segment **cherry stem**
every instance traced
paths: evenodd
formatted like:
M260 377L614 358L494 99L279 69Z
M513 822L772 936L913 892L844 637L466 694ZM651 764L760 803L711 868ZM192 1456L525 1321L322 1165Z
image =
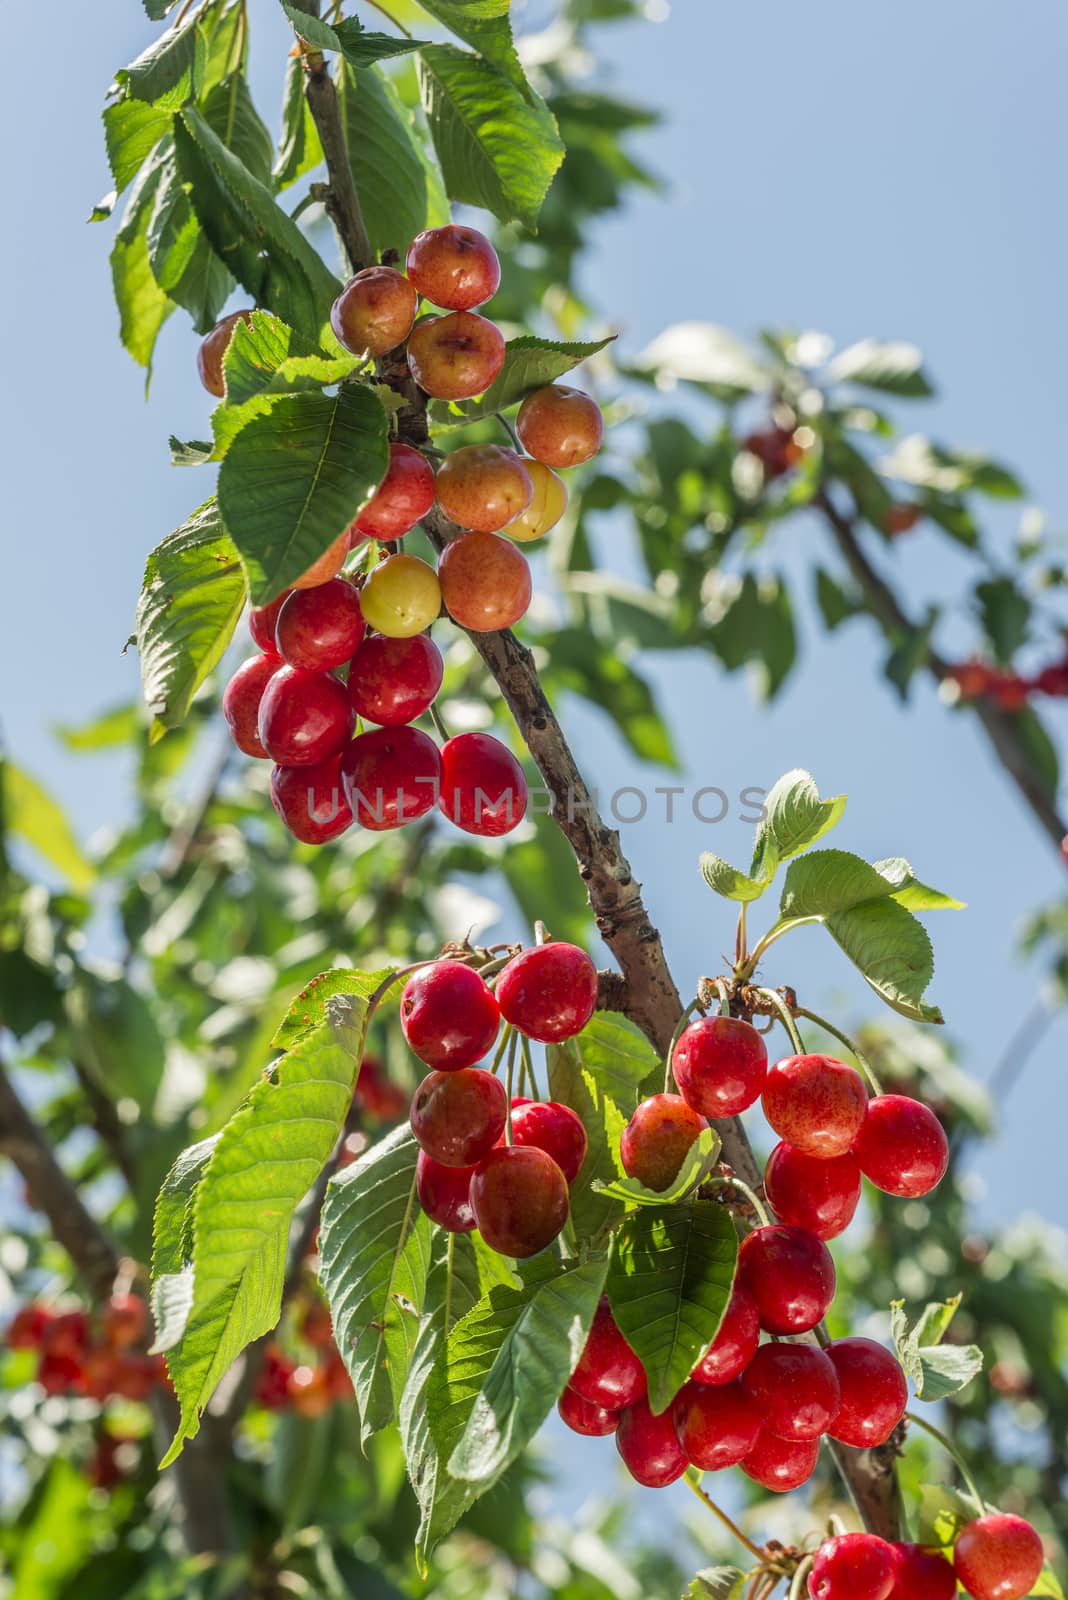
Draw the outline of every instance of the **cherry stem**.
M733 1176L718 1176L705 1180L708 1186L724 1189L735 1189L746 1197L756 1212L763 1226L771 1226L770 1217L763 1202L756 1192L747 1183Z
M665 1065L665 1093L669 1093L676 1088L672 1065L674 1053L680 1037L693 1013L698 1010L703 1010L700 1000L695 998L682 1014L673 1033L666 1056Z
M712 1499L695 1478L688 1471L684 1476L684 1481L700 1501L711 1511L742 1546L763 1566L766 1560L765 1554L733 1521Z
M494 413L495 418L499 423L508 436L514 449L519 452L521 448L517 435L511 424L502 413L499 411Z
M969 1468L960 1451L947 1435L935 1426L911 1411L905 1413L908 1421L930 1435L941 1445L955 1463L968 1491L982 1511L984 1502Z
M774 1006L780 1020L792 1043L797 1054L802 1056L805 1052L804 1045L790 1009L782 997L773 989L761 987L756 991Z
M734 975L737 981L744 982L751 978L765 952L785 934L802 925L819 921L820 917L814 916L786 918L777 923L760 939L752 952L736 970Z
M551 941L551 937L543 921L537 920L534 925L536 945L540 946Z
M744 900L740 906L736 932L735 965L737 967L743 964L747 958L747 916L748 904Z
M729 984L721 977L714 980L714 986L719 995L720 1007L720 1016L729 1018L731 1014L731 1000Z
M524 1035L520 1035L521 1068L520 1083L521 1088L529 1088L532 1099L538 1099L538 1091L529 1039Z
M811 1555L807 1555L798 1567L794 1575L789 1592L789 1600L803 1600L806 1594L805 1581L813 1566L815 1558Z
M442 718L435 704L433 702L428 708L428 714L439 737L444 742L448 742L450 736Z
M805 1018L830 1034L845 1046L855 1058L878 1096L882 1093L881 1085L867 1057L849 1036L825 1019L807 1008L797 1007L796 1014Z
M514 1033L511 1025L506 1023L501 1034L490 1069L492 1074L496 1075L499 1069L503 1055Z
M513 1143L512 1120L512 1099L514 1087L515 1065L519 1040L519 1032L513 1029L509 1044L506 1065L505 1087L506 1093L506 1142L509 1147Z

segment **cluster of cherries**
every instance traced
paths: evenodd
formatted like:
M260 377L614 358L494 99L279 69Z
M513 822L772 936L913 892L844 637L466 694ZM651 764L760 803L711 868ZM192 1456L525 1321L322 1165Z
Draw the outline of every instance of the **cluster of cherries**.
M848 1533L825 1541L815 1554L807 1589L813 1600L954 1600L959 1582L974 1600L1021 1600L1031 1594L1045 1564L1044 1550L1037 1532L1025 1519L1012 1515L991 1512L965 1525L956 1539L952 1563L939 1551L908 1543L891 1544L872 1534Z
M411 1103L410 1124L420 1147L417 1165L417 1194L429 1218L450 1232L478 1231L493 1250L518 1259L532 1256L547 1247L563 1229L569 1216L569 1188L585 1160L588 1140L582 1120L569 1106L554 1102L512 1097L495 1072L475 1065L495 1046L502 1021L516 1033L546 1045L577 1036L593 1015L598 995L598 974L588 954L572 944L550 941L514 955L488 983L477 971L457 960L441 959L417 971L407 982L400 999L401 1026L411 1050L432 1070L418 1087Z
M309 1359L295 1359L274 1339L265 1346L263 1359L253 1390L253 1400L270 1411L292 1410L297 1415L308 1418L320 1417L335 1403L351 1400L353 1393L352 1383L335 1343L329 1310L320 1297L316 1296L305 1305L297 1326L299 1338L312 1351Z
M1061 658L1049 664L1031 677L996 668L989 663L974 659L960 663L949 670L948 676L956 684L962 700L971 701L987 698L1004 711L1024 710L1033 694L1044 694L1053 698L1068 698L1068 651Z
M11 1349L35 1351L38 1357L35 1379L47 1395L83 1396L102 1402L115 1397L144 1402L156 1388L170 1388L170 1381L162 1357L143 1353L149 1330L148 1305L142 1297L126 1292L114 1294L94 1316L82 1308L62 1309L35 1301L21 1307L8 1327L7 1342Z

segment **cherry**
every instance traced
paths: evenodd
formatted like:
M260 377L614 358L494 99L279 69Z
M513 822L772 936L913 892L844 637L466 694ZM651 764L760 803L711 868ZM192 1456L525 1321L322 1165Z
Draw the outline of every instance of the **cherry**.
M21 1307L12 1320L7 1330L6 1339L9 1348L16 1350L32 1350L43 1346L53 1315L46 1306L34 1302Z
M274 1344L269 1344L266 1348L263 1362L254 1390L254 1398L258 1404L273 1410L281 1409L287 1400L289 1379L297 1365Z
M581 1119L569 1106L553 1101L523 1101L519 1103L512 1101L512 1134L515 1145L535 1147L542 1150L557 1163L569 1185L575 1182L586 1156L589 1138Z
M939 1184L949 1165L949 1146L944 1130L932 1111L917 1100L902 1095L884 1094L872 1099L855 1146L855 1155L865 1176L880 1190L899 1197L913 1198L927 1195Z
M597 1437L606 1436L615 1432L619 1421L619 1413L588 1401L569 1386L563 1391L557 1406L560 1417L571 1430L582 1435Z
M834 1366L820 1349L806 1345L768 1343L759 1348L741 1380L745 1392L760 1411L765 1429L782 1438L794 1441L818 1438L828 1429L840 1406L840 1389Z
M331 306L330 320L335 335L344 348L357 355L381 356L400 345L411 331L417 311L418 298L415 288L403 274L391 267L373 266L356 273Z
M739 1253L738 1280L754 1298L761 1327L776 1336L797 1335L813 1329L822 1319L834 1299L836 1275L833 1259L825 1244L817 1236L804 1228L774 1225L754 1229L742 1242Z
M530 1038L542 1043L558 1043L579 1033L590 1020L596 1007L598 988L597 971L588 955L573 944L551 941L522 952L511 959L499 974L496 985L497 1000L503 1018Z
M957 1579L975 1600L1020 1600L1031 1593L1043 1569L1045 1562L1043 1545L1035 1529L1023 1518L1010 1514L990 1513L967 1524L958 1535L954 1551L954 1565Z
M447 456L439 470L436 485L439 504L448 517L461 527L476 532L491 533L502 529L529 508L533 499L533 484L525 463L512 449L495 444L480 444L460 447Z
M336 577L314 588L294 591L282 606L276 624L277 652L289 666L308 671L327 671L349 661L363 638L365 627L357 590L346 578Z
M1063 659L1040 670L1034 681L1034 685L1039 691L1054 697L1065 697L1068 693L1068 660Z
M505 527L508 537L523 542L536 540L551 530L562 519L568 503L568 493L565 483L550 468L535 460L529 459L522 462L533 486L533 497L527 509Z
M241 664L228 683L222 697L221 709L235 744L244 754L266 760L267 754L258 734L258 720L260 705L267 686L283 664L278 656L265 654L251 657Z
M653 1415L646 1399L641 1399L621 1412L616 1433L617 1449L632 1477L645 1487L662 1488L676 1481L687 1470L688 1460L676 1430L671 1407L659 1415Z
M692 1145L708 1124L706 1119L693 1110L679 1094L661 1093L646 1098L637 1106L621 1136L620 1155L625 1172L651 1190L666 1191L674 1182Z
M525 1259L542 1251L559 1235L568 1218L569 1198L567 1182L558 1164L542 1150L531 1146L510 1145L492 1149L481 1162L471 1181L470 1196L477 1225L485 1243L498 1254Z
M82 1358L89 1348L90 1338L89 1316L81 1309L51 1315L45 1332L44 1347L49 1353Z
M333 1326L329 1307L321 1298L315 1298L306 1308L300 1321L299 1330L301 1338L314 1347L320 1349L330 1349L333 1345ZM361 1077L366 1069L366 1060L361 1071Z
M895 502L887 507L881 519L883 531L892 537L910 532L918 523L922 515L922 509L918 504L907 502Z
M447 1072L432 1071L416 1089L411 1106L411 1126L420 1147L435 1161L450 1168L473 1167L494 1148L505 1129L507 1101L503 1084L489 1072L475 1067Z
M616 1324L607 1297L601 1296L580 1360L570 1378L570 1388L590 1403L611 1410L619 1410L642 1399L647 1394L647 1380L643 1366Z
M442 780L438 803L439 810L462 831L481 836L499 836L510 832L522 821L527 809L527 784L520 764L504 744L488 733L470 732L454 736L441 748Z
M857 1448L870 1448L886 1443L903 1416L907 1405L908 1391L904 1372L896 1357L873 1340L861 1337L849 1337L833 1341L827 1346L826 1354L837 1374L841 1397L840 1406L828 1431L836 1440Z
M1014 673L996 673L992 677L989 687L989 693L995 704L1003 710L1013 712L1024 709L1028 703L1032 687L1028 681L1019 677Z
M744 440L742 445L748 452L756 456L763 466L765 477L772 480L784 475L802 459L805 452L804 447L796 440L794 428L775 427L750 433Z
M767 1120L776 1133L801 1153L824 1159L844 1154L852 1147L864 1121L869 1098L860 1074L844 1063L823 1055L797 1055L780 1060L769 1069L762 1093L762 1109Z
M225 385L223 369L223 361L238 321L242 320L247 324L251 323L252 307L226 315L218 322L202 340L197 353L197 369L202 384L209 393L218 398L225 398Z
M36 1374L36 1380L48 1396L67 1393L80 1387L83 1371L82 1358L63 1351L46 1350L39 1363Z
M987 691L995 676L994 671L988 664L978 660L970 660L951 666L947 672L947 677L957 685L962 700L971 701L982 697Z
M530 455L551 468L568 468L589 460L600 448L603 436L603 419L599 406L585 392L562 385L549 385L534 391L523 402L516 418L516 431L521 442Z
M805 1155L782 1141L772 1152L765 1170L765 1189L770 1203L784 1224L806 1229L825 1241L843 1232L854 1216L860 1197L860 1168L854 1153L823 1160Z
M385 1073L380 1060L365 1055L354 1092L354 1101L373 1121L393 1123L406 1113L408 1105L408 1097L398 1084L392 1082Z
M418 729L405 726L364 732L353 739L342 759L341 772L345 793L356 820L367 829L382 831L402 826L425 815L433 806L440 786L442 769L440 753L430 738Z
M442 959L414 973L407 981L400 997L400 1023L407 1043L417 1057L427 1065L445 1071L471 1067L489 1051L497 1036L501 1017L493 993L478 973L457 960Z
M422 321L412 331L408 348L409 367L416 382L430 397L445 400L464 400L482 393L489 388L503 368L506 352L505 340L496 325L473 312L460 311Z
M387 541L399 539L427 515L434 503L436 493L434 472L429 462L417 449L403 442L392 442L389 447L390 459L386 473L374 494L357 516L350 531L351 535Z
M306 570L293 584L294 589L313 588L326 582L337 575L349 554L349 534L347 528Z
M697 1383L716 1387L731 1383L743 1373L752 1359L758 1347L760 1326L757 1303L745 1285L736 1279L726 1311L715 1338L705 1354L693 1369L692 1379Z
M689 1104L704 1115L719 1118L737 1115L754 1103L761 1093L767 1070L767 1052L762 1036L746 1021L730 1017L712 1016L699 1018L684 1029L676 1044L672 1060L672 1071L680 1091Z
M350 703L359 717L382 726L397 726L407 724L426 712L440 690L444 671L441 653L426 634L420 633L408 638L393 638L377 635L365 639L356 652L350 665L347 684Z
M868 1533L847 1533L824 1542L816 1552L808 1582L808 1593L815 1600L888 1600L894 1588L894 1551L884 1539Z
M525 558L514 544L496 534L483 532L467 532L450 541L441 556L438 573L444 605L454 621L473 632L491 632L510 627L524 615L530 603L532 588L530 570Z
M917 1544L898 1544L892 1547L894 1559L894 1587L891 1593L891 1600L955 1600L958 1592L956 1577L952 1565L939 1551L929 1550Z
M261 650L269 654L277 654L276 630L277 618L284 603L295 590L287 587L274 600L262 607L253 607L250 611L248 619L249 630L254 641Z
M261 697L258 718L258 737L266 753L281 766L315 766L340 753L351 735L354 719L345 689L338 679L327 673L305 672L284 665L272 675Z
M420 295L433 304L452 311L468 311L485 303L496 293L501 277L499 258L488 238L477 230L456 223L420 232L413 240L407 252L406 269L410 280Z
M399 553L378 564L369 574L360 592L361 607L367 624L380 634L393 638L407 638L421 633L438 616L441 606L441 591L437 574L429 564L412 555Z
M783 1439L762 1428L754 1447L740 1464L742 1471L755 1482L773 1493L785 1493L804 1485L815 1471L819 1454L819 1439L792 1441Z
M753 1450L761 1430L761 1413L736 1380L714 1389L694 1382L686 1383L675 1402L674 1417L681 1445L690 1463L704 1471L718 1471L738 1464Z
M112 1295L103 1309L101 1318L102 1334L105 1344L112 1350L124 1350L136 1345L145 1339L149 1329L149 1316L147 1303L141 1296L130 1293L118 1293Z
M325 1367L314 1368L307 1365L299 1365L290 1374L287 1385L287 1400L296 1414L306 1418L322 1417L329 1410L332 1400L329 1389L328 1373Z
M472 1231L476 1225L470 1201L470 1183L475 1171L476 1166L462 1167L446 1166L435 1160L424 1151L419 1151L416 1167L416 1188L420 1205L430 1220L451 1233L464 1233Z
M291 834L304 843L320 845L340 836L352 825L353 817L341 778L341 756L333 756L321 762L307 766L275 766L271 774L270 791L274 809Z
M114 1357L115 1365L112 1380L112 1393L123 1398L143 1402L156 1388L160 1378L160 1367L156 1360L143 1356L128 1354L121 1354Z

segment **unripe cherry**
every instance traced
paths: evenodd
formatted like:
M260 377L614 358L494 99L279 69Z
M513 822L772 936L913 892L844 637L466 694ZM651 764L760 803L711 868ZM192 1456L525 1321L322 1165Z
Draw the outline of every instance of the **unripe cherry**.
M208 392L217 398L225 398L225 385L223 367L224 358L238 320L251 324L252 308L246 308L227 315L218 322L203 339L198 349L197 358L198 374L203 385Z
M473 1167L492 1152L505 1129L507 1102L504 1087L498 1079L484 1069L468 1068L449 1072L431 1072L416 1089L411 1105L411 1127L419 1145L434 1161L449 1167Z
M582 1435L593 1437L607 1436L615 1432L619 1422L619 1412L587 1401L568 1385L559 1399L557 1409L560 1417L571 1430Z
M255 758L266 759L267 753L258 734L259 709L266 688L282 665L279 656L264 654L252 657L242 663L228 683L222 697L221 708L235 745L244 753Z
M258 736L267 754L280 765L292 767L316 765L340 753L350 736L354 720L344 686L329 673L305 672L284 665L270 678L260 702L258 718Z
M425 1150L419 1150L416 1166L416 1189L420 1205L430 1220L450 1233L465 1233L475 1229L475 1218L470 1203L469 1188L476 1167L451 1167L434 1160Z
M685 1471L688 1465L687 1457L678 1437L671 1408L658 1415L653 1414L646 1399L641 1399L621 1413L616 1433L617 1449L632 1477L645 1487L660 1488L675 1482Z
M330 320L335 335L344 348L357 355L381 356L404 342L414 323L418 302L416 290L403 274L390 267L372 266L357 273L344 288L331 307Z
M821 1321L833 1301L836 1285L835 1263L825 1244L807 1229L773 1224L755 1229L743 1240L739 1251L738 1278L754 1299L761 1327L775 1336L798 1335L811 1330Z
M863 1080L854 1068L825 1055L796 1055L779 1060L769 1068L762 1094L762 1109L769 1124L780 1137L802 1153L823 1159L841 1155L852 1148L864 1121L869 1097Z
M816 1439L826 1432L840 1406L840 1388L834 1367L825 1354L815 1346L768 1343L759 1348L741 1380L743 1389L760 1412L764 1428L779 1437L794 1441Z
M334 541L294 582L292 587L297 590L313 588L330 580L339 573L349 553L349 539L348 530L344 530Z
M400 726L411 722L426 712L441 688L444 669L441 653L427 634L420 633L408 638L391 638L378 634L364 639L351 661L347 682L350 704L361 719L383 726Z
M482 305L495 294L500 282L500 264L496 251L487 237L476 229L456 224L421 231L413 240L407 252L406 269L410 280L420 295L433 304L452 311L467 311Z
M574 1110L559 1102L525 1101L519 1104L512 1100L512 1138L515 1145L536 1147L549 1155L560 1168L569 1185L575 1181L586 1157L588 1138L583 1122Z
M782 1141L772 1152L765 1169L765 1188L769 1202L783 1223L806 1229L825 1241L842 1233L852 1220L859 1202L861 1188L860 1167L853 1153L823 1160L804 1155Z
M523 402L516 418L516 432L525 449L535 459L552 468L569 468L589 460L600 448L603 436L603 419L599 405L581 390L562 385L549 385L534 391Z
M581 1357L570 1379L570 1386L589 1403L617 1411L640 1400L647 1393L647 1380L643 1366L615 1322L607 1297L601 1296Z
M1025 1519L1011 1514L989 1513L967 1524L958 1535L954 1550L954 1565L957 1578L974 1600L1021 1600L1031 1593L1045 1565L1043 1545L1036 1531Z
M326 671L344 664L351 659L364 635L365 625L356 588L346 579L337 577L311 589L293 591L280 609L276 626L277 649L285 662L292 667L310 671Z
M441 607L441 590L437 574L429 564L406 552L390 556L371 570L360 592L361 607L367 624L378 633L391 638L407 638L423 632L438 615Z
M661 1192L667 1190L675 1180L692 1145L708 1125L706 1119L693 1110L679 1094L662 1093L648 1097L637 1106L621 1136L620 1155L624 1171L647 1188Z
M490 443L461 446L449 454L439 468L436 483L437 500L447 516L461 527L475 532L490 533L499 531L530 507L533 497L533 482L522 458L508 447Z
M906 1543L893 1546L894 1566L894 1587L891 1593L891 1600L955 1600L958 1592L956 1578L952 1564L937 1550L927 1549L920 1545Z
M443 601L450 617L461 626L473 632L492 632L513 626L527 611L532 595L532 579L526 559L514 544L495 533L467 532L451 540L440 557L438 573Z
M430 463L417 449L403 442L392 442L389 447L390 459L386 473L375 492L353 522L350 532L353 536L389 541L400 539L428 514L435 501L435 475Z
M274 809L291 834L303 842L319 845L339 837L352 825L352 812L345 794L340 771L341 757L336 755L319 763L302 766L275 766L271 774L270 791Z
M681 1445L690 1463L704 1471L719 1471L739 1464L754 1448L761 1430L761 1413L740 1384L736 1381L715 1388L692 1382L685 1384L674 1404L674 1418Z
M717 1387L731 1382L740 1376L749 1365L758 1348L760 1327L757 1304L747 1287L736 1278L728 1306L714 1340L692 1372L692 1379L697 1383Z
M524 951L511 959L498 976L495 991L501 1015L521 1032L540 1043L558 1043L579 1033L589 1021L596 1007L598 988L597 971L588 955L576 946L564 942L551 941Z
M352 740L343 756L341 771L345 792L355 818L362 826L375 831L382 831L405 825L423 816L434 806L441 781L441 758L437 746L420 730L406 726L365 731Z
M949 1146L944 1130L932 1111L917 1100L902 1095L884 1094L872 1099L854 1148L862 1172L879 1190L903 1198L916 1198L928 1194L938 1185L948 1168Z
M453 736L442 748L442 778L437 808L452 822L464 831L483 837L500 836L513 830L522 821L527 809L528 792L525 777L518 761L501 741L486 733L471 732Z
M754 1027L744 1020L730 1017L710 1016L697 1019L685 1028L677 1041L672 1059L672 1071L680 1091L688 1103L705 1116L723 1118L739 1114L755 1102L762 1090L767 1070L767 1052L763 1039Z
M482 1159L471 1181L470 1197L477 1225L485 1243L496 1252L522 1260L537 1254L555 1240L568 1220L569 1194L566 1179L556 1162L542 1150L531 1146L510 1145L494 1148Z
M892 1547L879 1537L868 1533L848 1533L826 1541L817 1549L808 1581L808 1592L813 1600L889 1600L894 1587L894 1560Z
M904 1415L908 1397L907 1383L901 1364L893 1354L874 1341L863 1337L850 1337L832 1341L826 1348L826 1354L836 1372L841 1396L839 1408L828 1430L832 1438L856 1448L873 1448L887 1442Z
M445 400L461 400L471 398L486 391L503 369L506 353L505 340L496 325L475 313L459 311L420 322L412 331L408 347L408 361L414 379L430 397Z
M754 1447L740 1464L742 1471L754 1481L772 1493L785 1493L800 1487L811 1478L817 1466L820 1448L818 1439L799 1441L784 1440L763 1427Z
M568 503L568 491L562 479L547 466L531 458L523 462L533 487L533 495L530 506L503 529L508 537L520 542L529 542L544 536L562 519Z
M492 991L476 971L457 960L442 959L418 970L407 981L402 991L399 1008L401 1027L410 1049L426 1064L444 1072L472 1066L490 1050L499 1032L500 1014Z

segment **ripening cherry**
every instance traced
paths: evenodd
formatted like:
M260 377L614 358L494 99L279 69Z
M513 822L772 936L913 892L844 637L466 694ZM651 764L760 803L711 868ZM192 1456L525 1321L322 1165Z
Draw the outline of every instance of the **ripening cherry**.
M447 456L438 471L436 485L438 502L447 516L461 528L484 533L498 532L529 508L533 498L533 483L524 461L515 451L505 446L487 443L459 447Z
M435 1161L447 1167L473 1167L490 1153L505 1130L507 1101L503 1084L489 1072L475 1067L448 1072L431 1072L416 1089L411 1105L411 1127L419 1145Z
M489 239L476 229L456 224L424 230L414 238L407 252L406 267L409 279L420 295L435 305L451 311L469 311L485 303L496 293L501 277L499 258Z
M390 459L386 473L374 494L357 516L350 530L353 544L358 537L389 541L400 539L428 514L435 501L435 475L430 463L417 449L403 442L392 442L389 447Z
M568 1385L560 1397L557 1408L559 1416L572 1431L586 1436L599 1437L610 1435L616 1431L621 1413L587 1401Z
M615 1322L607 1297L601 1296L581 1357L569 1381L575 1392L592 1404L618 1411L644 1397L647 1391L647 1380L643 1366Z
M343 756L341 770L345 793L354 816L360 825L374 831L383 831L402 826L423 816L434 806L442 775L441 757L437 747L421 730L405 726L363 732L352 740Z
M446 1072L472 1066L490 1050L499 1032L500 1014L492 991L476 971L457 960L441 959L419 970L408 979L402 991L399 1008L401 1027L408 1045L417 1057L427 1065Z
M740 1380L746 1394L759 1410L764 1428L779 1437L794 1441L814 1439L825 1433L839 1409L841 1397L838 1380L834 1367L822 1350L812 1346L772 1342L760 1347Z
M816 1552L808 1582L808 1592L813 1600L888 1600L894 1589L894 1554L889 1543L870 1533L848 1533L825 1541Z
M7 1330L6 1339L8 1347L15 1350L32 1350L40 1348L44 1343L53 1315L49 1308L37 1302L32 1302L18 1309Z
M258 727L259 709L267 686L283 664L278 656L265 654L251 657L241 664L228 683L222 697L221 708L235 745L245 754L255 758L266 759L268 754L259 736Z
M675 1427L672 1407L659 1415L653 1414L646 1399L641 1399L621 1412L616 1433L617 1449L632 1477L645 1487L656 1488L666 1487L681 1477L689 1464Z
M690 1463L704 1471L719 1471L739 1464L755 1447L762 1425L761 1413L738 1381L713 1388L692 1381L684 1385L674 1404L674 1419L681 1445Z
M553 1101L525 1101L519 1103L512 1101L512 1137L515 1145L536 1147L549 1155L561 1169L568 1184L574 1183L584 1162L588 1146L588 1137L582 1120L569 1106Z
M271 773L270 794L275 811L291 834L303 843L320 845L341 836L352 825L353 817L341 778L341 756L336 755L314 765L302 766L275 766Z
M691 1377L695 1383L716 1387L731 1383L745 1371L756 1352L759 1342L760 1324L757 1303L747 1287L736 1278L729 1303L715 1338L704 1355L694 1368Z
M35 1379L48 1395L66 1394L77 1390L81 1383L83 1372L83 1358L63 1351L46 1350L42 1356L37 1368Z
M883 531L892 537L898 536L909 532L916 526L922 515L922 509L918 504L907 502L896 502L890 504L883 513L881 523Z
M452 1233L466 1233L475 1229L475 1218L470 1202L470 1183L476 1169L473 1165L469 1167L449 1167L437 1161L420 1149L416 1166L416 1190L421 1207L431 1221Z
M50 1315L45 1334L44 1348L50 1353L82 1358L87 1351L90 1343L90 1329L89 1318L85 1310L77 1309Z
M466 832L485 837L504 835L516 828L526 814L528 795L527 784L520 764L503 743L488 733L471 732L453 736L441 749L442 777L437 807L450 821Z
M305 672L283 665L271 676L260 701L258 717L258 737L267 755L280 765L292 767L316 765L340 753L351 735L354 719L345 689L338 679L327 673Z
M281 1409L286 1402L289 1377L297 1365L274 1344L269 1344L265 1349L263 1362L253 1392L253 1398L259 1404L271 1410Z
M526 451L537 460L552 468L569 468L589 460L600 448L603 436L603 418L599 406L585 392L562 385L548 385L529 394L519 409L516 421L516 432Z
M495 533L467 532L451 540L440 557L438 572L442 599L451 618L461 626L473 632L492 632L513 626L526 612L532 596L532 579L526 559L513 543Z
M503 529L508 537L520 542L530 542L548 533L562 519L568 503L568 491L562 479L543 463L530 459L523 462L533 487L533 497L528 508Z
M360 592L361 607L366 623L378 633L391 638L408 638L423 632L438 615L441 607L441 590L437 574L429 564L407 553L399 553L389 557L371 570Z
M814 1474L819 1458L819 1439L791 1441L779 1437L762 1427L754 1448L740 1463L742 1471L754 1481L772 1493L786 1493L802 1486Z
M475 313L462 311L423 320L412 330L408 347L408 362L415 381L430 397L445 400L469 399L487 390L503 368L506 352L505 340L495 324Z
M772 1129L799 1152L823 1159L845 1154L853 1145L862 1126L868 1104L868 1093L862 1078L852 1067L825 1055L797 1055L782 1059L769 1068L762 1093L762 1110Z
M958 1592L956 1578L952 1564L937 1550L925 1549L922 1545L905 1543L893 1545L894 1569L894 1587L891 1592L891 1600L955 1600Z
M277 651L288 665L306 671L328 671L349 661L363 638L365 625L356 588L346 578L336 577L312 589L294 591L280 609L276 626Z
M478 1228L485 1243L500 1254L524 1259L537 1254L555 1240L567 1221L569 1206L568 1184L560 1168L548 1154L533 1146L510 1145L492 1149L480 1162L471 1182L470 1199Z
M335 540L306 570L293 584L294 589L309 589L325 583L339 573L349 553L349 534L347 528Z
M903 1198L923 1197L937 1187L949 1166L949 1146L945 1132L934 1113L919 1101L902 1095L884 1094L872 1099L854 1148L862 1172L879 1190Z
M697 1018L685 1028L677 1041L672 1059L672 1071L680 1091L690 1105L705 1116L721 1118L739 1114L755 1102L762 1090L767 1072L767 1051L762 1037L752 1025L741 1019L719 1016Z
M297 1415L306 1418L317 1418L325 1415L332 1403L327 1368L301 1364L296 1367L289 1376L287 1387L287 1402Z
M249 631L258 648L268 654L277 654L276 627L278 616L284 603L295 590L287 587L272 601L264 606L251 608L248 619Z
M974 1600L1022 1600L1031 1593L1045 1565L1044 1548L1036 1530L1023 1518L1012 1514L990 1513L970 1522L958 1534L954 1550L954 1565L957 1578Z
M620 1155L624 1171L649 1189L662 1192L668 1189L675 1180L692 1145L708 1125L706 1119L693 1110L679 1094L661 1093L646 1098L637 1106L621 1136Z
M907 1383L901 1364L893 1354L874 1341L863 1337L849 1337L830 1342L825 1352L836 1372L841 1396L839 1408L828 1430L832 1438L856 1448L872 1448L887 1442L904 1415L908 1397Z
M145 1339L149 1329L149 1318L148 1305L142 1296L127 1292L113 1294L104 1307L101 1316L101 1329L105 1344L112 1350L124 1350L136 1345Z
M345 349L356 355L382 356L402 343L409 335L415 319L418 303L417 291L403 274L391 267L373 266L356 273L331 306L330 319L335 336Z
M822 1160L803 1154L782 1141L771 1153L765 1171L765 1188L769 1202L784 1224L809 1230L821 1239L828 1240L842 1233L852 1220L859 1202L861 1187L860 1168L854 1153Z
M246 308L227 315L218 322L202 340L197 352L197 369L202 384L209 393L218 398L225 398L225 385L223 367L224 358L238 320L244 321L247 325L251 323L252 308Z
M598 988L597 971L589 956L576 946L564 942L551 941L524 951L511 959L498 976L495 993L502 1016L522 1033L541 1043L558 1043L579 1033L589 1021L596 1007Z
M349 668L347 686L350 703L359 718L383 726L400 726L411 722L426 712L440 690L444 671L441 653L427 634L420 633L408 638L389 638L380 634L365 638L353 657Z
M797 1335L811 1330L820 1322L833 1301L836 1285L835 1263L825 1244L814 1234L803 1228L771 1225L754 1229L742 1242L739 1253L738 1280L754 1299L761 1328L776 1336Z

